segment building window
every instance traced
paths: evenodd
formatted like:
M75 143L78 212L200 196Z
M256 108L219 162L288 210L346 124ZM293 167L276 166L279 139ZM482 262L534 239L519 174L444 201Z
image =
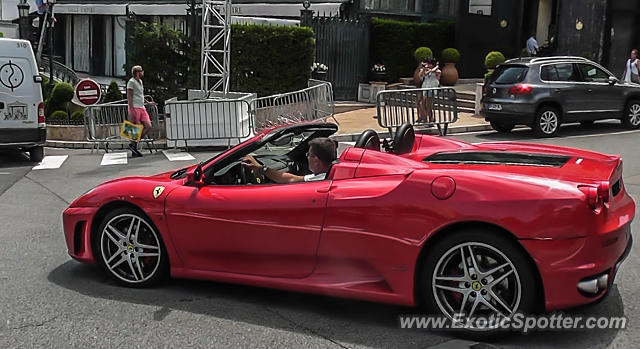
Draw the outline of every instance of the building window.
M472 14L484 15L489 16L491 15L492 5L492 0L469 0L469 8L468 12Z
M423 0L365 0L365 9L371 11L382 11L397 12L414 13L418 13L422 12L422 4Z

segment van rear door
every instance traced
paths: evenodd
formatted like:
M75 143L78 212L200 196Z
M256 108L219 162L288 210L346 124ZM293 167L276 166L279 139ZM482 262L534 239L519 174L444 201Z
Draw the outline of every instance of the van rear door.
M11 129L38 129L38 108L42 100L40 85L36 80L38 73L32 49L28 42L21 40L6 40L0 40L0 129L4 130Z

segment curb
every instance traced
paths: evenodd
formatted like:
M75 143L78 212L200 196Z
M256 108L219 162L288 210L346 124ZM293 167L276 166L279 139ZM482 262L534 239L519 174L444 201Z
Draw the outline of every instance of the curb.
M492 130L491 125L487 124L475 124L477 125L460 126L448 127L447 135L457 134L469 132L474 132ZM355 142L361 133L352 133L348 134L342 134L329 137L336 141L341 142ZM415 132L421 134L434 135L438 135L438 128L432 128L421 130ZM381 138L387 138L391 137L388 131L379 131L378 134Z
M90 149L95 148L94 143L83 141L73 141L51 140L47 140L45 144L46 147L56 148L77 149ZM447 134L449 135L470 132L474 132L492 130L492 127L488 124L475 124L477 125L459 126L449 127ZM330 137L339 142L355 142L361 133L339 134ZM109 143L109 150L128 150L128 143L117 142L115 143ZM431 128L429 129L420 130L416 133L431 135L438 135L438 131L437 128ZM166 141L155 141L155 147L159 150L168 149ZM377 132L381 138L387 138L391 137L388 131ZM148 149L147 143L143 142L139 142L139 149Z

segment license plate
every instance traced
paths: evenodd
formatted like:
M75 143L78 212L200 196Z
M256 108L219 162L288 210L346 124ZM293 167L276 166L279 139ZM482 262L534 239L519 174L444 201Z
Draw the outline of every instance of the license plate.
M494 110L498 111L502 110L502 108L501 104L488 104L488 109L490 110Z

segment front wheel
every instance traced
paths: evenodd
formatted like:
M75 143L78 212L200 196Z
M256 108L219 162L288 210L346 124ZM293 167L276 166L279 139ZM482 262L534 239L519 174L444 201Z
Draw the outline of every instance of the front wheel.
M553 107L543 107L537 112L533 127L535 134L540 137L554 137L559 133L561 121L560 113L558 109Z
M500 133L508 133L512 131L515 126L515 124L507 122L491 121L490 120L490 124L493 129Z
M145 287L157 283L167 275L169 266L167 253L159 233L146 216L139 211L127 208L120 208L109 213L103 220L93 239L95 257L107 273L121 284L131 287Z
M500 318L511 317L517 313L531 314L537 311L540 303L538 296L539 287L534 270L521 248L512 241L496 232L483 229L468 229L449 235L430 249L422 267L421 282L421 290L423 301L431 313L442 314L455 324L465 324L467 329L475 333L489 333L498 330L496 322L493 327L486 323L475 323L476 319Z
M622 122L624 126L631 129L635 129L640 128L640 101L634 100L629 103L625 109L625 113L622 119Z

